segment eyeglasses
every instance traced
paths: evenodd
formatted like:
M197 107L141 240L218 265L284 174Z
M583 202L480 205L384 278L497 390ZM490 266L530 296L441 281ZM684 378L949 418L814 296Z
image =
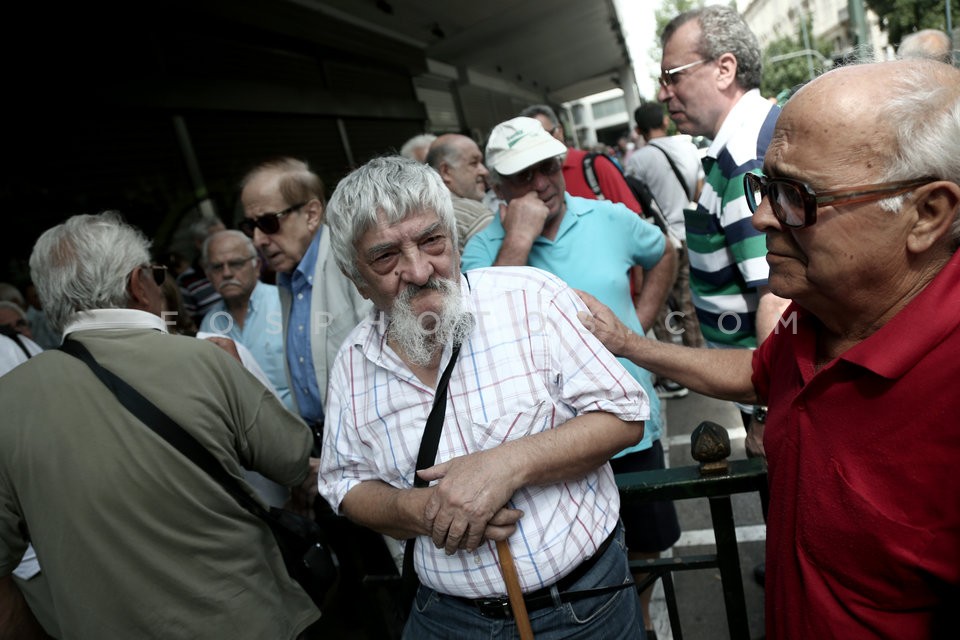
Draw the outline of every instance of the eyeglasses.
M168 267L163 265L148 264L150 265L143 265L142 269L148 269L151 271L152 277L157 286L162 286L165 281Z
M246 258L215 263L209 263L206 267L206 271L214 273L219 273L223 271L226 266L232 271L236 271L242 268L247 263L257 258L255 256L251 256Z
M786 227L798 229L810 226L816 223L818 206L826 204L836 205L841 203L850 204L872 201L903 194L923 185L933 182L936 178L924 178L906 181L871 184L846 189L822 191L817 194L808 184L789 178L769 178L753 174L745 174L744 185L747 204L751 213L755 213L763 199L769 197L772 211L779 222Z
M663 89L667 89L672 86L676 85L683 76L682 72L712 60L711 58L706 58L689 63L667 70L662 71L658 81Z
M535 173L538 172L545 176L550 176L555 174L562 168L563 162L563 157L559 156L542 161L523 170L515 174L503 176L503 179L515 186L520 187L531 184L534 178Z
M271 235L279 231L280 225L280 218L293 212L305 206L309 202L302 202L278 212L271 212L263 214L256 218L246 218L238 224L238 229L250 238L254 237L255 229L259 228L265 234Z

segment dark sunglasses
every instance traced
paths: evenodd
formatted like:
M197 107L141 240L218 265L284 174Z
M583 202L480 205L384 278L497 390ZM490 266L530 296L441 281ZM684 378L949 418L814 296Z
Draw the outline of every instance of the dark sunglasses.
M150 264L142 267L151 271L152 277L157 286L162 286L165 281L168 267L164 265L160 265Z
M253 239L255 229L259 229L266 234L271 235L279 231L281 218L305 206L309 202L302 202L278 212L272 212L263 214L255 218L246 218L238 223L238 229L248 237Z
M523 170L515 174L503 176L503 179L516 186L525 186L533 182L535 173L538 172L545 176L550 176L555 174L562 168L563 162L563 157L559 156L542 161Z
M798 229L810 226L816 223L818 206L828 204L832 205L860 203L896 196L911 191L920 186L933 182L936 178L924 178L906 181L872 184L838 190L831 190L816 192L804 182L788 178L773 178L747 173L744 177L744 187L747 204L751 213L755 213L764 198L769 198L772 211L779 222L786 227Z

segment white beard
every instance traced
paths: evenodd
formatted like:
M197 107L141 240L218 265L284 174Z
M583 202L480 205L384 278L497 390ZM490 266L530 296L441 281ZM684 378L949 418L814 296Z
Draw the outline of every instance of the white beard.
M461 344L473 329L473 320L471 315L463 309L463 303L458 284L451 280L440 278L431 278L422 288L414 285L407 286L394 302L387 332L388 342L412 364L418 366L427 366L449 341ZM440 314L425 312L416 316L410 304L411 299L422 290L438 290L442 295Z

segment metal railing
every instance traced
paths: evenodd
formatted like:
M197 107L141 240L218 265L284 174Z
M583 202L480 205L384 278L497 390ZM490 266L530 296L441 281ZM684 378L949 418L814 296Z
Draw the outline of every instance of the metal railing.
M761 458L728 461L726 472L706 475L696 465L652 471L620 474L616 476L622 503L708 498L716 541L716 552L712 554L680 556L655 560L636 560L629 563L633 573L647 573L648 577L637 585L638 591L642 591L659 579L663 581L664 593L674 640L683 640L672 572L717 568L720 572L728 626L731 640L749 640L750 636L731 497L735 494L758 492L763 505L767 504L768 494L766 464Z

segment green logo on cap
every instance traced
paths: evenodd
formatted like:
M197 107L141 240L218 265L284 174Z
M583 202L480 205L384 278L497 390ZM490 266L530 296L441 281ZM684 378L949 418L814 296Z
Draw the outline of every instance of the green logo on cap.
M508 148L511 148L524 137L530 133L525 131L517 131L507 138Z

